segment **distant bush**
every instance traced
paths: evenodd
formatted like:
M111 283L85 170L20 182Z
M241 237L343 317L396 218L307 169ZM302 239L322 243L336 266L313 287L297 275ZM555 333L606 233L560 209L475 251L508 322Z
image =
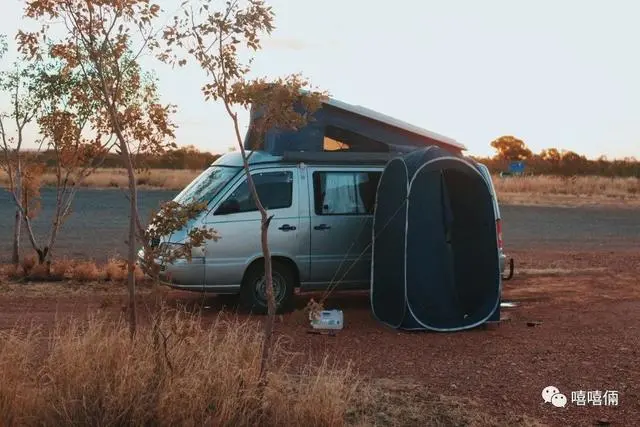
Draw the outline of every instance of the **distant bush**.
M126 280L128 272L126 262L115 258L111 258L104 267L104 276L105 280L115 282L123 282ZM139 282L143 280L145 276L143 270L136 264L135 269L136 282Z
M96 281L100 279L102 275L95 262L91 261L85 261L77 264L73 269L72 274L72 279L83 282L92 281Z
M557 160L545 159L538 155L534 155L524 160L526 174L567 176L580 175L585 175L611 177L631 177L640 178L640 162L634 159L620 160L614 160L610 161L605 159L590 160L583 156L575 155L568 155ZM488 167L492 173L508 172L510 161L506 159L486 158L475 158Z
M53 262L50 269L50 275L47 279L56 281L63 280L67 277L67 274L73 270L73 261L66 258L61 258L63 259L58 259Z
M526 145L523 140L510 135L504 135L491 142L491 146L496 150L496 155L491 158L475 158L487 166L493 173L506 172L511 161L524 161L526 166L525 174L566 176L581 175L620 177L633 177L640 178L640 161L633 157L628 157L621 160L608 160L605 155L593 160L575 152L553 148L544 149L538 154L534 154Z
M155 169L203 169L207 167L217 159L221 155L208 152L201 152L191 145L174 150L170 150L160 155L155 156L148 154L134 156L136 167L141 167ZM53 168L56 162L54 153L49 151L33 152L27 152L23 153L27 158L36 159L49 168ZM122 164L121 159L117 153L109 153L101 165L100 168L121 168Z

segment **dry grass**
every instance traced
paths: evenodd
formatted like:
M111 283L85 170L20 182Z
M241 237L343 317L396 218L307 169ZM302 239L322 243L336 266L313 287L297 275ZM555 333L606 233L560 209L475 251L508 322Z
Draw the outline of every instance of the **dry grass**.
M593 176L563 177L553 176L525 176L519 177L515 176L503 178L494 176L494 181L497 191L501 192L522 193L561 194L586 195L602 195L612 197L622 197L632 195L640 195L640 180L637 178L612 178Z
M0 281L3 277L12 281L16 281L25 280L39 282L48 282L70 280L83 283L97 282L103 280L120 283L126 281L127 277L127 270L125 262L114 258L110 259L105 265L101 266L90 260L86 261L76 261L65 258L54 260L51 264L48 272L46 264L38 264L36 257L24 257L19 266L9 265L0 268ZM135 270L135 277L137 282L143 282L145 279L145 275L140 266L136 265Z
M640 205L640 178L611 178L592 176L565 177L549 176L536 176L506 177L492 176L498 197L501 203L520 204L584 205L589 204L626 204L634 206Z
M29 271L27 277L31 280L38 281L47 280L49 276L49 270L46 264L35 264Z
M126 323L122 319L114 320L97 314L85 321L77 319L59 323L48 333L33 327L17 327L7 332L0 332L0 425L120 425L197 426L205 425L236 426L338 426L463 425L486 426L508 425L533 427L540 424L526 417L509 417L501 421L488 414L480 402L433 393L423 386L399 379L364 382L349 366L339 367L330 365L325 357L319 364L293 369L293 357L280 340L276 342L268 381L262 402L258 385L262 334L259 322L227 320L220 316L210 324L204 324L198 315L178 310L161 310L158 325L166 338L165 345L156 346L152 326L142 324L135 339L131 341Z
M72 273L72 279L83 282L91 282L100 280L102 276L101 271L93 261L84 261L79 263L73 268Z
M38 264L37 258L34 256L24 256L19 265L6 265L0 272L2 273L11 280L19 280L23 279L36 280L46 280L49 278L47 273L48 273L46 265Z
M122 261L115 259L110 259L104 267L105 279L109 281L117 282L124 281L126 277L127 273L126 268L126 264Z
M0 283L4 277L8 278L10 280L17 280L25 276L21 266L17 266L13 265L9 265L3 266L0 270Z
M160 169L152 169L137 174L137 183L141 189L150 188L173 190L180 190L190 183L202 170ZM97 170L83 181L82 187L97 188L128 188L128 179L126 169L114 168L105 168ZM54 173L46 172L42 179L43 186L53 186L57 182ZM2 171L0 171L0 186L6 187L8 184L8 176Z
M48 337L35 329L16 329L4 334L0 342L0 423L5 426L20 425L156 425L160 426L243 425L305 425L314 426L342 424L348 408L352 405L358 381L349 368L337 369L322 363L319 367L309 367L300 375L287 374L287 363L290 359L283 347L276 345L273 356L280 362L272 367L263 405L259 401L258 377L260 361L261 329L257 323L218 320L212 325L202 325L197 315L175 312L162 315L160 326L168 337L166 349L155 346L151 327L141 327L134 341L129 340L127 324L94 317L87 322L74 321L58 325ZM265 417L261 423L258 417L262 411ZM48 338L48 349L43 346Z
M50 271L50 280L64 280L69 272L73 270L74 266L73 261L66 258L62 258L52 263Z
M104 267L104 278L109 281L116 282L123 282L127 279L127 275L128 275L126 262L115 258L111 258ZM140 281L144 279L145 275L141 268L136 264L134 275L135 274L136 281Z
M37 259L36 257L32 255L33 256L26 256L22 258L21 265L24 276L29 276L34 267L37 265ZM16 274L20 274L18 270L16 270Z

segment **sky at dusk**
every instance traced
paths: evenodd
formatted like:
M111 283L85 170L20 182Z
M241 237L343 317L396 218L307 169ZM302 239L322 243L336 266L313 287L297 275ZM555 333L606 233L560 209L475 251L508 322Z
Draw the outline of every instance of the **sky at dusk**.
M440 1L421 0L373 1L352 0L346 1L275 0L269 2L276 14L276 29L270 38L263 40L263 49L256 57L253 75L273 77L301 71L315 86L329 91L330 95L345 102L362 105L455 139L465 144L473 155L493 155L489 142L505 133L519 137L535 152L550 146L572 150L592 158L604 154L611 158L640 155L640 58L638 54L640 2L631 0L600 1L574 0L552 1L464 0ZM235 144L232 124L219 104L204 101L200 88L205 81L205 74L195 66L174 70L150 57L143 60L144 66L157 72L163 101L177 104L178 145L192 144L202 150L222 153ZM0 66L3 70L17 57L13 37L21 25L23 0L3 0L0 28L10 39L10 51ZM182 1L158 0L159 5L172 14ZM8 102L6 94L1 94L0 106L6 109ZM241 117L244 130L249 116L243 113Z

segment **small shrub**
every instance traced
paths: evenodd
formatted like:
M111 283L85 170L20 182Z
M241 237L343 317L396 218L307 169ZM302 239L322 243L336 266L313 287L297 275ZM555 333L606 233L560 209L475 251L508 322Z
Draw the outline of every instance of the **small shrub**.
M24 277L24 271L22 266L20 265L15 265L11 264L4 267L4 273L8 279L13 280L18 280Z
M144 272L139 265L136 265L134 270L135 280L138 282L142 282L145 278L145 274Z
M107 263L104 268L105 278L107 281L118 282L123 282L126 278L126 264L122 261L112 258Z
M84 282L98 281L101 277L100 271L96 265L94 261L86 261L77 264L73 269L72 278L77 281Z
M73 262L68 259L64 258L56 261L51 265L50 272L50 279L58 281L63 280L66 278L67 273L73 270Z
M22 269L24 276L29 276L33 268L37 263L37 258L33 255L31 256L25 256L22 261L21 263Z
M126 261L113 258L111 258L104 267L104 276L106 280L113 282L122 282L127 280L128 274L127 264ZM136 265L134 271L135 279L139 282L145 280L145 275L143 271L140 266Z
M41 281L45 281L49 279L49 273L48 269L47 264L35 264L30 270L28 276L29 280Z

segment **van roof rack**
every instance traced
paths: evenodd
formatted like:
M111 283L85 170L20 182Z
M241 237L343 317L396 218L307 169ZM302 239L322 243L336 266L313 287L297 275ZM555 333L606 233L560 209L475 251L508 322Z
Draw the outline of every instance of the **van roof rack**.
M366 152L344 151L284 151L282 160L286 162L304 162L358 164L385 164L394 158L404 154L400 152Z

